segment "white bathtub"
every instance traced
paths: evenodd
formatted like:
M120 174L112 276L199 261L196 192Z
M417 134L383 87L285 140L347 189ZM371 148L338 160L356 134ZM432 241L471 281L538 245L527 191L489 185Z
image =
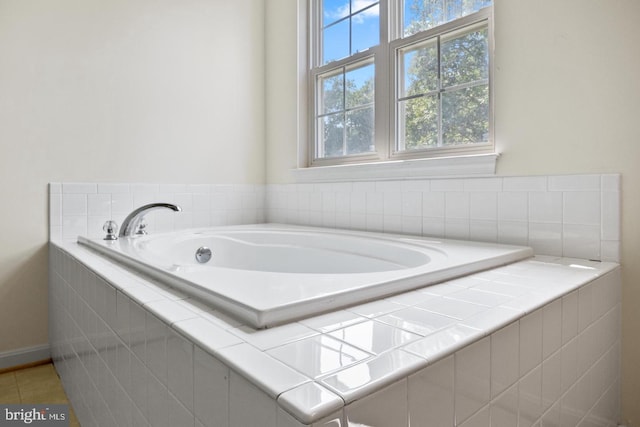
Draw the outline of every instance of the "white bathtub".
M532 256L532 250L526 247L436 239L432 238L268 224L192 230L119 239L115 242L79 237L79 242L132 267L236 317L244 323L257 328L264 328L425 286L481 270L506 264ZM195 258L196 250L203 246L209 247L214 255L207 264L199 264Z

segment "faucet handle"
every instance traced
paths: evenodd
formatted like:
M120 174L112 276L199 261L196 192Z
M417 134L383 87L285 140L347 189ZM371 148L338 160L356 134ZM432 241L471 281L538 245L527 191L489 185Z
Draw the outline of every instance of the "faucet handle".
M137 225L137 228L135 232L136 235L145 235L149 233L145 230L148 224L145 218L141 217Z
M112 220L109 220L104 223L103 229L107 234L104 240L111 241L116 240L118 239L117 234L118 226L116 222Z

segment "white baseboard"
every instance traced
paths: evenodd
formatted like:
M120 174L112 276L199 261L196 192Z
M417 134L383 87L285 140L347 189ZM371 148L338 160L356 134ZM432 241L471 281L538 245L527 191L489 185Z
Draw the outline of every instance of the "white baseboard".
M51 357L50 352L50 348L48 344L25 348L4 352L0 352L0 369L11 368L48 359Z

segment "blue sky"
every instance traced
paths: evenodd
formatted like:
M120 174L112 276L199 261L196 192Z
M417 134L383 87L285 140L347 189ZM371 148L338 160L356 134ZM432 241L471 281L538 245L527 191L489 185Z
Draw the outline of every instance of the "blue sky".
M370 0L351 0L351 17L350 13L350 5L348 0L323 0L324 46L324 63L334 60L343 58L357 52L379 44L379 8L376 1ZM350 44L350 31L351 33L351 48Z
M323 0L324 53L323 58L323 63L343 58L357 52L379 44L379 8L377 0ZM424 2L422 6L431 10L434 18L440 22L433 22L434 25L471 13L491 4L491 0L429 0ZM415 21L416 17L411 7L414 2L408 0L403 2L405 28ZM351 47L350 44L350 29L351 31Z

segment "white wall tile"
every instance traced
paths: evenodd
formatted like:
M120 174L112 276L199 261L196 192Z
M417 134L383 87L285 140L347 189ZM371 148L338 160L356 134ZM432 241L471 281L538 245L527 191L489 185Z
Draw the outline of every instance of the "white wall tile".
M542 366L542 393L541 395L542 411L546 411L558 400L561 395L562 389L561 377L562 373L562 360L561 352L556 352L551 356L544 360Z
M97 184L93 183L62 183L62 193L67 194L88 194L97 192Z
M167 326L159 319L147 312L146 315L146 358L145 363L150 370L160 381L163 385L167 386Z
M600 225L601 221L601 193L598 191L576 191L572 192L564 192L563 197L563 223L568 224L593 225Z
M563 218L563 196L561 192L531 192L529 195L529 220L534 222L543 223L561 223Z
M581 287L578 291L578 333L582 332L591 324L593 317L593 306L592 287L591 283Z
M583 415L597 412L615 420L618 409L619 343L615 337L620 314L619 308L612 309L619 297L619 289L595 284L589 288L565 296L562 301L553 303L542 310L541 362L526 373L526 377L496 395L495 376L504 372L494 367L516 361L516 372L520 358L519 335L515 340L519 349L506 352L517 356L497 362L495 349L500 331L485 339L490 341L490 390L495 399L472 412L463 425L486 425L490 413L493 420L513 418L513 412L498 412L512 403L514 390L518 390L521 403L521 424L541 427L550 422L577 423ZM197 425L209 427L204 419L194 420L192 413L177 397L180 392L167 389L162 380L162 370L155 369L158 352L154 338L159 319L148 320L149 315L143 307L145 346L138 344L139 309L135 308L132 323L129 304L135 304L122 292L114 290L115 309L108 315L107 307L97 303L106 300L84 267L69 258L65 271L78 277L82 285L59 307L80 316L70 322L74 327L66 334L79 340L66 344L65 354L72 359L63 360L59 373L72 372L74 362L83 372L68 390L69 397L83 395L81 401L94 402L91 407L77 404L78 412L89 425L128 425L129 421L138 425L164 425L163 415L168 425ZM298 422L285 412L278 419L278 409L273 399L255 387L245 393L237 391L246 389L228 382L228 368L221 364L213 375L194 361L191 369L196 372L191 388L195 391L192 408L195 412L215 407L210 398L199 404L196 399L200 393L206 398L214 393L197 391L205 386L198 382L199 372L207 384L217 383L216 391L235 390L235 397L252 395L248 401L232 404L228 394L214 397L220 409L214 409L216 413L234 414L234 419L244 427L256 424L241 424L247 421L274 427L279 419ZM460 347L481 337L472 327L462 330L457 325L455 336L436 333L427 344L424 338L406 346L409 352L425 357L437 358L442 355L442 345ZM412 417L411 384L410 378L406 383L404 416ZM339 412L336 416L321 420L323 426L342 427ZM52 327L52 349L55 361L61 345L55 343L58 327ZM482 186L476 188L463 182L463 187L472 197ZM235 344L238 337L228 334L223 346ZM371 309L367 311L371 316L389 314ZM328 191L339 191L342 187L331 184ZM400 183L402 189L414 188L413 184ZM459 188L455 180L446 185L453 189ZM471 349L470 345L451 358L457 360L459 354ZM126 347L130 342L136 349L133 353ZM118 335L108 337L109 327ZM214 329L217 344L218 333L227 331ZM400 423L408 423L409 419L401 417ZM254 410L263 403L264 411ZM539 410L537 404L538 388L540 400ZM589 192L588 185L579 191ZM365 320L354 313L354 319ZM375 366L367 361L362 366ZM426 362L416 356L415 361ZM563 393L560 404L556 400ZM216 360L202 352L211 361ZM406 227L403 216L401 226ZM499 286L491 291L503 290ZM561 321L557 321L559 308ZM560 349L559 340L565 345ZM472 388L479 388L475 381ZM546 225L560 224L540 222ZM581 422L589 422L589 416Z
M343 369L369 357L370 354L326 335L317 335L277 347L270 350L267 353L310 378L316 378L323 375L328 374L339 369Z
M111 194L111 214L104 215L120 221L136 206L166 198L185 197L181 201L187 213L181 216L156 214L148 215L150 231L166 231L185 227L250 223L265 220L323 226L405 233L530 245L539 253L598 259L619 260L619 175L574 175L557 177L522 177L430 180L411 180L384 182L340 183L316 185L270 185L267 191L261 187L250 185L220 185L96 184L74 183L56 184L66 195L102 197ZM94 227L102 218L99 205L93 203L86 208L95 216L92 228L88 231L80 213L57 226L52 220L52 227L60 227L63 239L72 239L82 234L100 235ZM259 211L265 197L270 199L267 219ZM212 197L205 217L205 202L196 202L196 197ZM544 224L560 224L564 212L565 218L563 229ZM200 215L186 215L195 209L198 203ZM566 196L565 210L560 202L563 192ZM458 220L472 218L471 223ZM601 194L600 179L605 190ZM74 211L73 203L66 208ZM585 198L595 202L587 204ZM551 189L547 191L547 180Z
M274 400L239 375L232 371L230 374L229 399L229 427L246 427L250 426L273 427L277 427L277 405Z
M424 217L437 218L445 218L445 193L441 192L424 192L422 197L423 205L422 212Z
M475 192L495 192L503 190L503 186L504 178L473 178L471 179L464 179L464 191Z
M422 217L422 192L411 191L409 192L402 192L402 216L409 216Z
M490 406L491 424L497 426L518 426L518 385L515 384L493 399Z
M485 220L475 220L471 219L469 223L469 238L474 241L491 242L497 242L498 238L498 225L497 221Z
M445 237L452 239L469 240L470 226L469 219L451 218L446 218L445 221Z
M421 336L374 320L370 320L330 332L331 336L373 354L378 354L403 345L419 338Z
M528 237L528 223L523 221L498 221L498 242L508 244L527 245Z
M621 196L619 192L609 191L605 191L601 193L602 201L601 205L602 235L602 240L620 240L620 231L621 227L620 216L620 210Z
M244 377L249 378L266 393L275 398L281 393L309 381L308 377L301 374L297 371L264 352L260 351L254 347L246 343L242 343L237 345L222 349L218 352L221 361Z
M374 425L377 427L402 427L408 425L407 380L405 379L385 388L365 398L356 401L346 406L345 411L348 425Z
M504 191L547 191L548 188L547 185L548 178L544 176L532 176L528 177L505 177L503 180L503 187Z
M461 179L433 179L430 184L430 188L432 192L441 192L460 191L464 191L464 186L465 180Z
M445 195L445 217L448 219L468 219L470 212L470 195L466 192L447 192Z
M566 393L569 388L573 386L577 378L577 363L578 358L577 353L578 350L577 339L575 338L563 345L561 352L561 392Z
M454 426L454 357L450 356L424 369L408 378L408 408L410 425L425 426L429 425L440 426Z
M595 191L600 190L600 175L561 175L559 176L550 176L548 179L550 191Z
M491 344L491 396L495 397L514 384L515 384L519 376L519 344L520 340L519 336L520 330L518 321L511 324L497 331L490 336Z
M107 194L120 193L118 194L130 193L130 185L125 183L97 183L97 193Z
M562 329L558 326L562 325L562 300L558 299L545 306L543 309L543 330L542 353L542 358L545 359L560 349L562 342Z
M543 333L542 310L540 309L520 319L520 376L524 375L541 363L542 359L542 339Z
M473 414L481 408L489 403L490 399L490 371L491 361L490 356L491 352L490 339L485 338L459 351L455 355L455 414L457 423L462 423Z
M111 194L87 194L87 214L97 216L101 215L109 217L111 212Z
M498 219L501 221L527 221L528 217L528 194L525 192L518 191L520 192L506 192L498 193Z
M228 426L229 382L229 369L224 365L198 347L194 348L194 412L197 419L201 422L204 427L209 427Z
M87 215L88 211L87 196L86 194L75 194L63 194L62 199L62 212L63 216L80 215Z
M422 227L422 234L425 236L440 237L444 237L445 233L445 222L443 218L434 218L424 217Z
M497 220L497 212L498 206L497 197L497 193L493 192L475 192L470 194L469 198L470 204L470 218L476 220Z
M321 383L340 396L347 404L366 397L374 389L378 388L404 377L410 373L426 365L426 361L422 358L401 350L391 350L375 357L367 359L341 370L322 379Z
M541 394L542 386L542 369L539 364L536 368L531 371L519 381L519 422L518 426L527 427L532 426L542 414Z
M528 241L528 245L531 246L536 254L544 254L554 256L562 256L563 245L562 238L562 224L544 223L529 222Z
M193 351L194 345L179 334L174 331L170 330L167 337L168 388L171 393L178 398L189 411L193 411L194 393L194 372Z
M562 344L564 345L577 335L578 323L578 292L574 291L562 298Z
M195 421L194 414L185 408L183 404L174 397L170 395L168 402L168 410L169 414L168 421L169 426L180 426L189 427L194 426Z
M308 426L301 423L291 415L284 410L280 406L277 409L277 427L303 427Z
M342 419L342 409L344 405L344 401L334 393L314 382L307 382L283 393L278 396L277 401L280 407L279 412L283 408L305 424L329 426L335 425L336 420L339 427ZM322 420L315 422L314 421L318 413L333 413Z

